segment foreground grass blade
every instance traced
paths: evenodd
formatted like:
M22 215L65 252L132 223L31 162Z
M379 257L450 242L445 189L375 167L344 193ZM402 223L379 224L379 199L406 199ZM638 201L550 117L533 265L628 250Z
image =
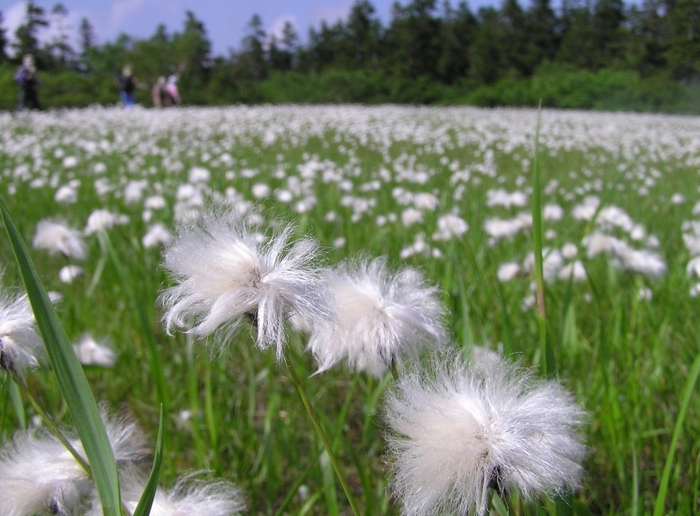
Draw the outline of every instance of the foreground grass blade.
M149 479L136 509L132 516L148 516L150 512L157 491L163 456L164 412L163 406L161 403L159 415L159 426L152 470Z
M675 454L683 424L697 380L700 375L700 354L698 354L693 362L689 377L684 390L680 408L672 437L662 476L656 498L653 516L662 516L665 512L665 503L667 495L671 472L673 465Z
M48 356L84 448L98 492L105 516L120 516L121 510L117 469L110 443L95 400L81 366L52 304L49 299L18 230L6 209L4 203L0 202L0 208L7 233L40 331L46 346Z
M532 214L533 241L534 247L536 291L538 329L540 349L541 372L544 377L554 376L556 370L552 351L548 344L545 301L545 290L543 270L543 229L539 153L539 139L541 111L540 105L537 123L533 164L532 191L532 200L531 204Z

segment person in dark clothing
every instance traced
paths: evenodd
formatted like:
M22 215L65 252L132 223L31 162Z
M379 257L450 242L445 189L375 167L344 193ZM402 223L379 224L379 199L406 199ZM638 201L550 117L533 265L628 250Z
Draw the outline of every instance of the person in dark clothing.
M39 110L41 109L38 97L38 89L40 82L32 54L26 54L23 58L22 66L16 71L14 78L19 87L19 97L18 108L20 110L33 108Z
M132 107L136 104L135 99L135 93L138 83L136 77L134 76L130 64L123 67L122 72L117 79L117 85L120 91L122 105L126 108Z

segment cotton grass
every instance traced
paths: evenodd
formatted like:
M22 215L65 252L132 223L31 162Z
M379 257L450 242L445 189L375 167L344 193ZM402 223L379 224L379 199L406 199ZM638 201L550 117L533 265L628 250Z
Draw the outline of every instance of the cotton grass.
M501 359L487 355L471 365L458 357L450 357L443 361L435 360L429 370L412 372L399 380L385 400L385 417L391 432L388 438L394 490L401 500L403 514L413 516L437 515L452 511L458 514L486 514L489 487L505 493L518 492L527 500L542 494L552 495L578 486L583 472L581 464L586 452L576 431L583 421L583 412L557 382L537 380L526 371Z

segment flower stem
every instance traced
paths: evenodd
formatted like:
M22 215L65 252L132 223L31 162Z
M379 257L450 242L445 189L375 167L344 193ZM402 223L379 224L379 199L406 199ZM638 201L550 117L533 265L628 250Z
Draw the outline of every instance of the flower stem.
M286 362L290 375L304 406L317 434L320 438L348 501L355 516L360 516L360 512L348 485L346 477L342 468L332 448L331 442L322 427L316 411L313 407L304 387L292 364L288 355Z

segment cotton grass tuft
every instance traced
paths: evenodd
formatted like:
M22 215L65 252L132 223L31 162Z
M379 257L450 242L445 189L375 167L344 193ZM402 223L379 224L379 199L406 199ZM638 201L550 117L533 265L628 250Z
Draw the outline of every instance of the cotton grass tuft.
M488 356L470 365L458 356L443 361L435 360L429 370L414 372L401 378L386 399L385 416L392 433L388 439L393 472L393 489L401 500L405 516L424 516L448 513L482 515L486 513L490 486L504 492L518 491L526 500L540 494L554 494L577 487L583 472L581 464L586 452L576 432L584 416L570 395L557 382L537 380L521 369L499 358Z
M251 229L249 220L230 211L223 213L204 213L196 223L180 225L174 243L164 252L164 266L178 284L162 292L160 299L166 310L163 319L167 332L180 328L200 338L215 334L221 342L226 341L248 321L257 329L257 346L262 349L275 345L278 359L282 358L285 339L285 323L293 314L312 319L331 317L320 270L315 263L319 255L317 242L308 238L291 243L293 228L288 226L263 243Z

